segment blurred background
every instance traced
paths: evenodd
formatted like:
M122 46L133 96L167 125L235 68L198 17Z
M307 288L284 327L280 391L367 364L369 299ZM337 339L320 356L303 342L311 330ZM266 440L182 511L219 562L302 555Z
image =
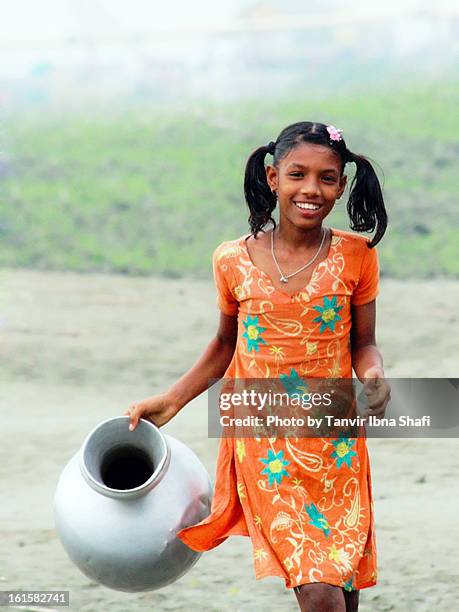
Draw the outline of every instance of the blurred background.
M457 191L459 73L459 6L455 0L392 0L384 1L292 0L172 1L168 3L140 0L44 0L39 3L17 0L3 5L0 29L0 98L2 113L0 172L1 202L0 207L0 265L177 276L189 274L209 278L211 250L222 240L239 236L247 230L247 215L242 190L242 176L247 156L256 147L275 138L285 125L300 120L316 120L342 127L349 148L374 159L384 185L390 220L389 231L380 247L383 275L401 278L445 276L459 277ZM333 212L330 223L347 228L344 206Z
M342 128L349 149L372 158L383 185L390 220L388 231L378 247L382 278L376 330L388 377L457 377L458 368L459 236L458 190L459 126L459 5L457 1L395 0L276 0L171 0L165 3L154 0L0 0L0 427L0 589L70 589L71 609L84 612L139 610L296 611L294 595L276 578L254 581L250 540L236 537L208 553L179 582L157 592L130 595L105 589L81 574L65 555L54 528L52 498L59 474L91 429L103 420L123 413L133 402L166 389L193 364L214 333L218 317L211 268L211 253L220 242L249 232L242 186L245 161L253 149L274 139L288 123L313 119ZM369 440L373 472L380 582L362 593L361 611L455 611L459 597L458 552L452 533L457 524L459 466L456 439ZM207 399L205 393L189 404L164 430L193 448L213 476L218 442L207 437ZM328 225L348 229L344 204L332 212Z

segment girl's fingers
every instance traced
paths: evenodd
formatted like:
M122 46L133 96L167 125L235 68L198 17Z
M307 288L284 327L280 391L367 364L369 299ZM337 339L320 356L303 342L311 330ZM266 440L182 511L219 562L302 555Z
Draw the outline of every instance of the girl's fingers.
M365 385L370 388L377 388L380 379L375 377L370 377L372 378L367 378L365 382Z
M386 398L381 402L376 403L371 407L369 407L367 411L367 415L382 416L384 416L386 411L387 406L389 402L390 397Z
M367 407L369 408L373 408L378 405L384 400L385 396L382 396L378 393L367 394Z
M140 415L140 407L135 405L129 409L130 422L129 429L131 431L132 431L136 428Z
M375 395L372 399L368 401L368 408L373 409L379 406L384 404L386 402L387 398L386 394L382 395L377 394L379 395Z
M367 395L384 392L390 388L384 378L384 371L379 367L375 366L366 371L364 377L365 378L364 391Z
M373 366L367 370L364 374L363 377L367 379L380 379L384 378L384 373L383 369L379 366Z
M386 407L384 406L378 406L374 408L369 408L367 411L367 416L382 416L386 411Z
M379 385L374 388L366 388L365 390L367 397L373 396L373 401L381 401L386 399L390 399L390 394L391 390L389 385L384 381L379 381Z
M364 387L364 391L367 396L368 397L379 394L381 392L382 388L382 383L380 380L376 379L369 379L365 382Z
M160 412L157 408L153 407L146 401L144 401L139 404L134 404L123 414L130 417L130 421L129 430L132 431L138 426L139 419L143 418L151 422L159 427L166 422L168 421L161 418Z

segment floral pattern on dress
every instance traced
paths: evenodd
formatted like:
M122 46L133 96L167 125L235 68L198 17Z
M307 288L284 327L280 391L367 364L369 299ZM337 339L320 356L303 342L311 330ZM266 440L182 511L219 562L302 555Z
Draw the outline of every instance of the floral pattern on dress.
M282 450L276 454L269 448L267 458L262 458L259 460L267 465L260 473L268 475L268 486L272 486L274 482L280 485L284 476L289 476L289 473L285 470L285 466L289 465L290 462L283 459L284 452Z
M331 528L327 520L323 514L318 510L314 503L309 504L311 505L305 505L306 510L310 518L310 524L319 529L322 530L326 537L328 537Z
M251 350L259 351L259 344L266 344L265 340L260 336L267 329L258 325L258 316L252 316L248 315L247 319L243 323L246 331L241 336L247 339L247 345L249 353Z
M336 464L337 468L341 468L343 464L350 468L352 463L352 458L356 456L356 452L350 449L355 445L355 440L350 440L348 436L341 435L337 440L331 441L335 449L331 454L331 457L336 458Z
M353 577L351 577L344 585L344 589L349 592L350 592L356 589L354 587L353 584Z
M337 295L330 298L325 295L323 299L324 301L323 306L313 306L314 309L320 313L320 316L313 319L313 322L321 323L320 329L320 333L323 333L327 327L333 332L337 321L342 320L338 313L343 307L337 305Z
M293 367L289 374L280 374L279 378L282 384L286 391L290 395L302 395L308 392L308 386L306 382L300 378L297 371Z

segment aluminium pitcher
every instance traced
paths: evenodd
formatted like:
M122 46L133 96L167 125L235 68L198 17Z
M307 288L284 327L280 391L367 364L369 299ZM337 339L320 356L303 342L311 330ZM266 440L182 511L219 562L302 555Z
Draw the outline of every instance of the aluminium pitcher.
M88 436L79 452L74 455L61 474L55 495L54 508L56 527L65 549L72 560L87 576L108 587L122 591L133 592L158 589L174 581L187 572L200 556L177 538L177 532L204 519L210 512L212 489L208 474L198 458L189 448L176 439L163 433L149 421L141 419L133 432L129 431L129 416L120 416L102 422Z

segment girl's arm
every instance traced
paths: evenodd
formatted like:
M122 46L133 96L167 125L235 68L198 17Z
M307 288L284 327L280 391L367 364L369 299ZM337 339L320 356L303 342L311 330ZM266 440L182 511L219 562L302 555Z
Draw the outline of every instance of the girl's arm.
M376 300L366 304L352 307L351 350L353 368L358 378L364 385L364 390L368 398L368 414L379 416L383 415L390 398L390 387L384 377L383 358L376 345L375 332L376 308Z
M131 406L124 414L131 417L130 429L134 430L140 418L146 418L159 427L165 424L174 416L189 402L209 387L209 380L221 378L230 363L234 353L237 337L237 316L230 316L220 312L219 326L216 334L194 366L189 370L165 393L148 398Z
M363 383L368 370L380 370L382 376L384 376L383 361L382 356L376 345L375 332L376 310L376 300L360 306L352 306L351 350L352 354L352 366L359 380Z
M177 407L177 412L189 402L208 388L210 379L218 379L222 377L230 363L234 353L237 337L237 316L230 316L220 312L219 326L216 334L194 366L189 370L166 392Z

